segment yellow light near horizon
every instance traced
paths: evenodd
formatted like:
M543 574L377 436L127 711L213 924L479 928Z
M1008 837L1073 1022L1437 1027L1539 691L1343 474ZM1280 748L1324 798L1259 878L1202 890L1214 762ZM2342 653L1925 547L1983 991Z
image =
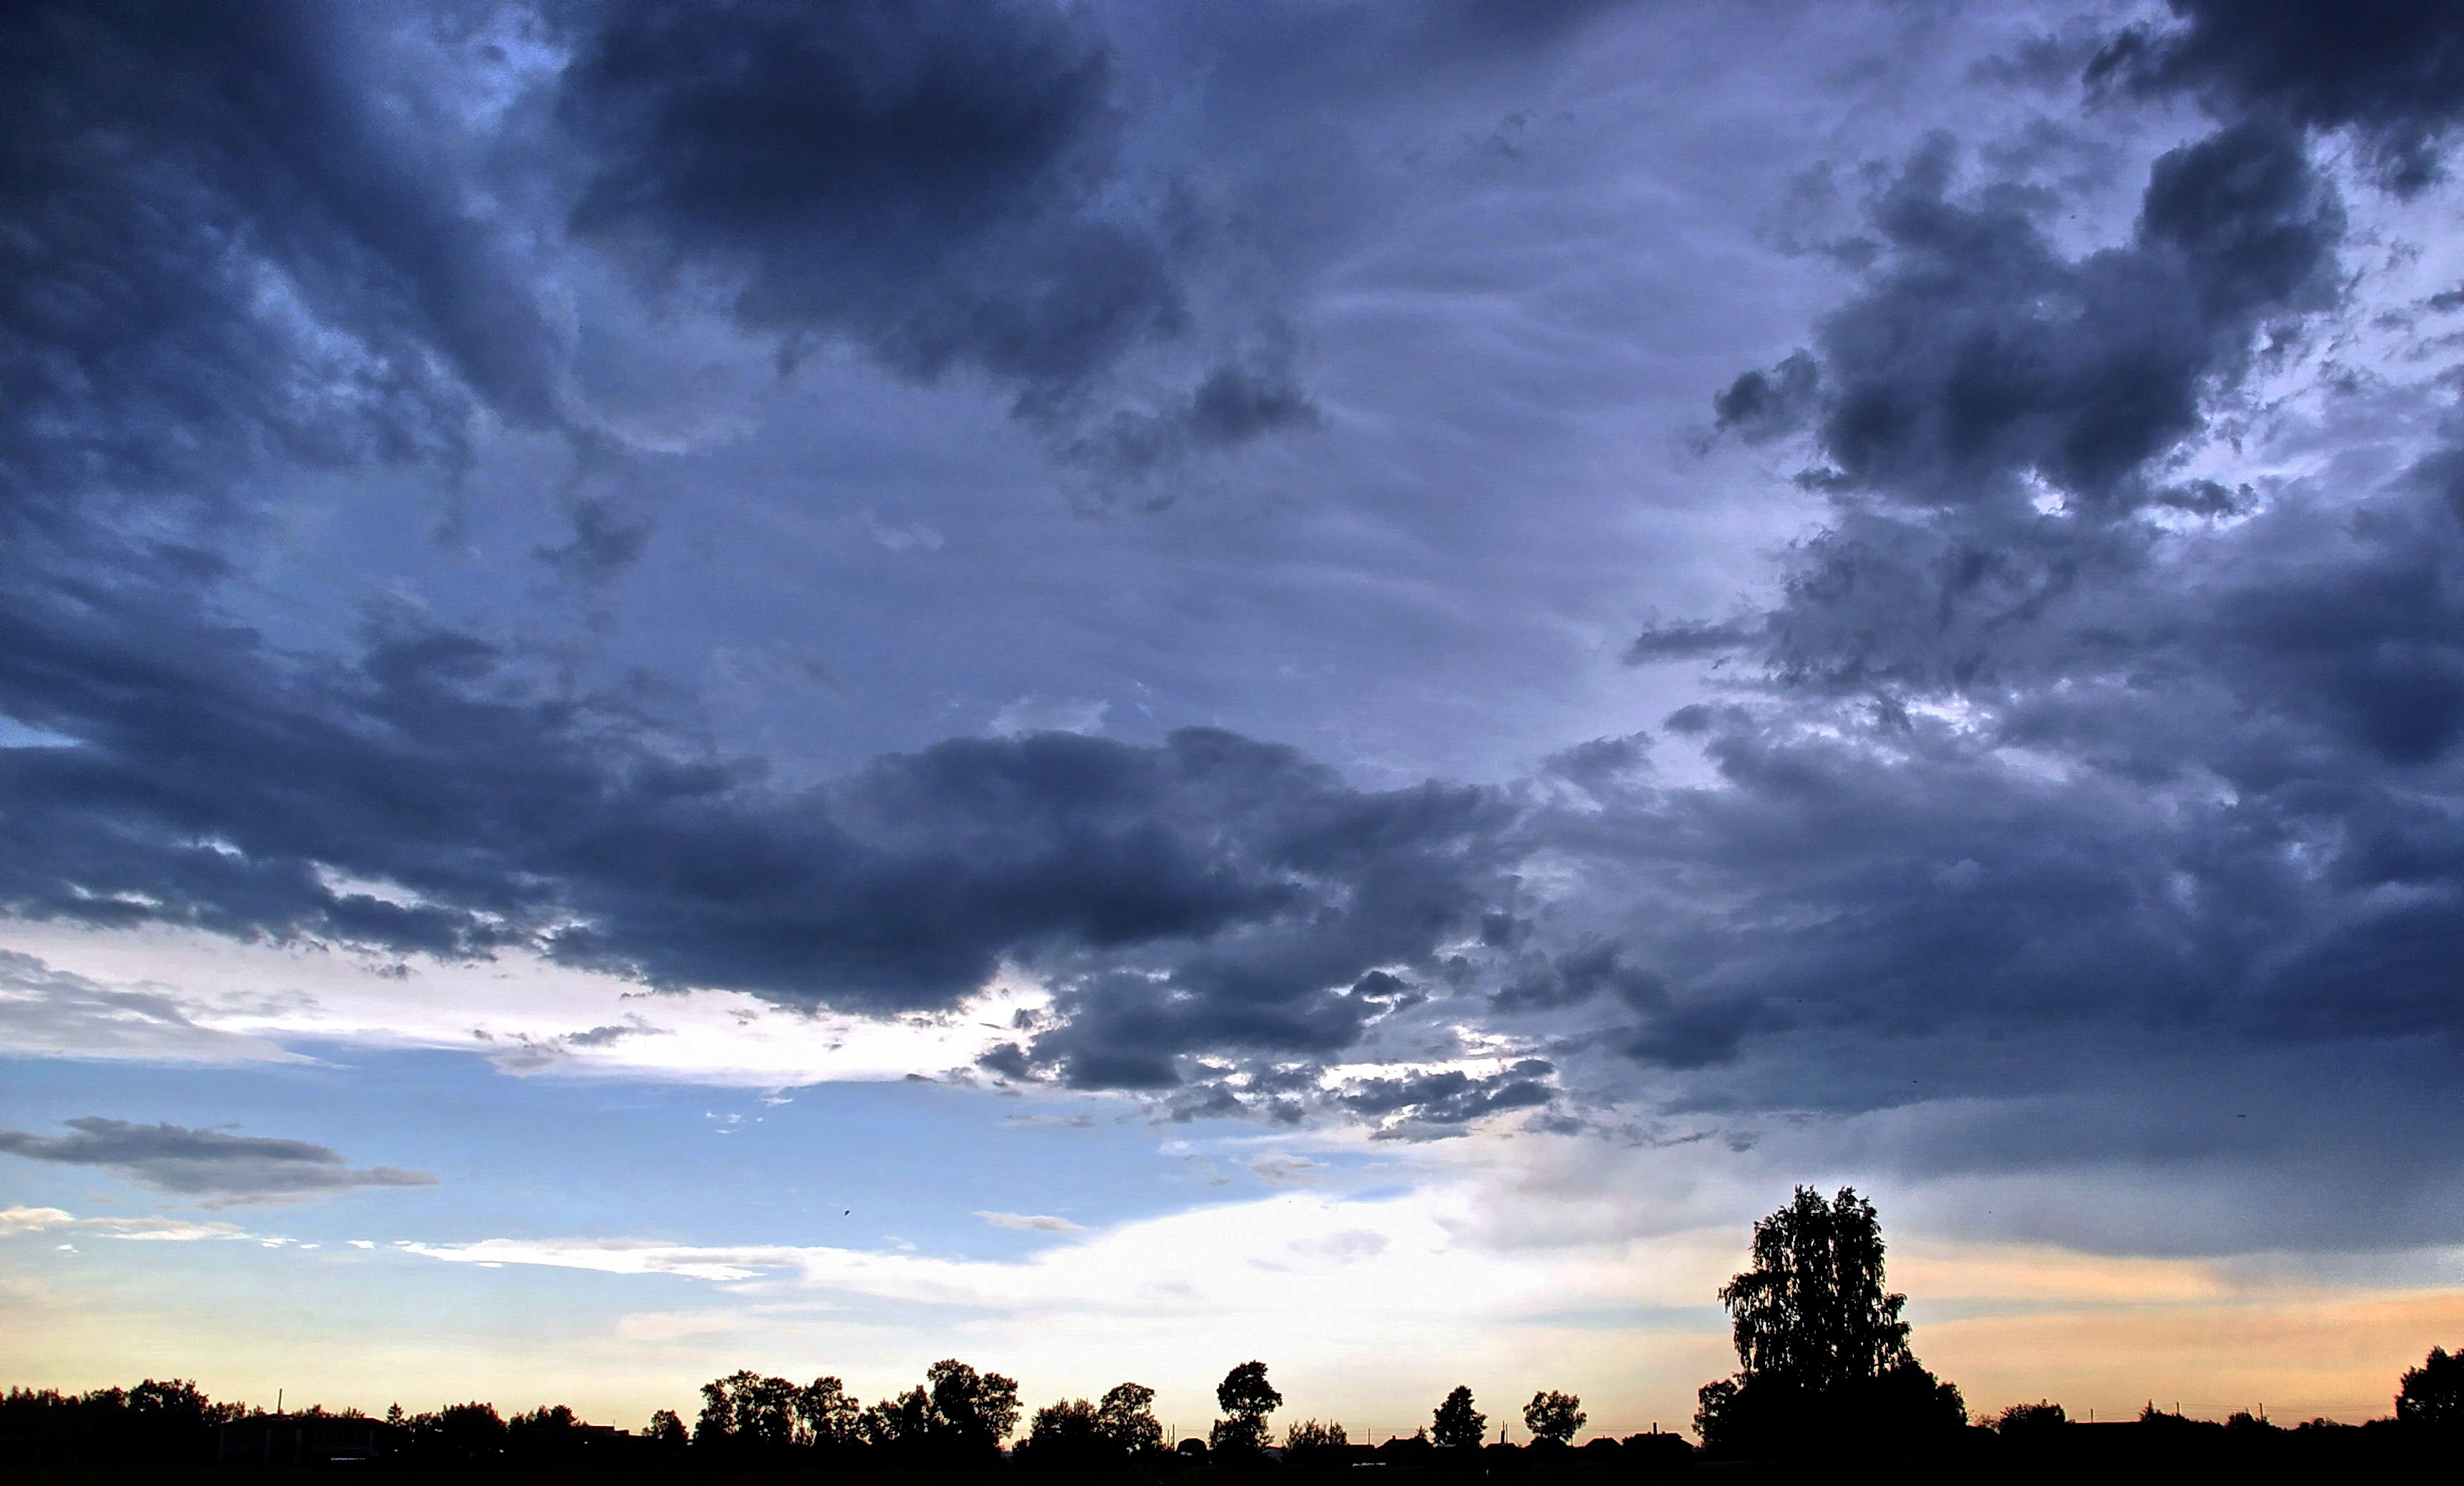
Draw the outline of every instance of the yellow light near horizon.
M214 1396L254 1402L315 1379L313 1402L379 1411L397 1399L414 1410L477 1396L509 1410L563 1402L592 1420L635 1427L655 1408L688 1408L700 1382L744 1366L802 1379L831 1371L867 1398L909 1386L934 1357L955 1355L1019 1378L1029 1407L1134 1379L1158 1388L1159 1413L1195 1428L1213 1416L1212 1384L1232 1362L1260 1356L1288 1401L1279 1422L1315 1416L1355 1430L1410 1432L1454 1383L1470 1384L1492 1422L1520 1430L1519 1405L1540 1387L1581 1394L1593 1435L1687 1426L1697 1387L1734 1366L1726 1327L1702 1280L1711 1255L1737 1235L1696 1230L1603 1249L1507 1253L1448 1241L1442 1191L1375 1203L1329 1203L1294 1194L1128 1224L1024 1261L930 1260L879 1255L842 1263L843 1251L722 1251L739 1262L802 1252L814 1276L784 1272L747 1284L630 1273L642 1299L567 1307L548 1299L551 1256L481 1269L475 1257L448 1270L532 1316L524 1324L489 1331L404 1316L307 1330L155 1287L102 1286L72 1294L26 1276L0 1283L0 1329L16 1338L0 1383L80 1388L192 1375ZM2049 1248L1908 1241L1894 1247L1893 1285L1958 1318L1919 1323L1913 1343L1925 1363L1962 1388L1977 1417L2017 1401L2058 1400L2078 1418L2128 1416L2148 1399L2206 1417L2262 1408L2280 1422L2384 1416L2401 1372L2435 1344L2464 1342L2464 1290L2283 1283L2204 1259L2109 1257ZM1355 1260L1303 1236L1313 1232L1380 1235L1385 1250ZM1700 1318L1629 1319L1633 1305L1682 1306L1700 1294ZM132 1262L159 1263L166 1245L112 1244ZM605 1255L578 1245L562 1263L600 1263ZM371 1262L437 1263L408 1251Z

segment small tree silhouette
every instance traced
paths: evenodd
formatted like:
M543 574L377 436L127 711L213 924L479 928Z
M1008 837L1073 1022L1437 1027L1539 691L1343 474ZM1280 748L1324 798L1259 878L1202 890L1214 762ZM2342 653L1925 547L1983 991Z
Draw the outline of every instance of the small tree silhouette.
M2042 1431L2058 1429L2068 1423L2066 1410L2061 1404L2040 1401L2034 1404L2015 1404L2008 1407L1987 1421L1987 1427L2005 1436L2026 1435Z
M824 1449L839 1449L862 1443L862 1408L856 1399L847 1393L839 1378L825 1375L799 1391L793 1402L793 1410L801 1426L805 1442Z
M1020 1410L1017 1382L998 1373L983 1373L954 1358L935 1363L927 1371L933 1415L927 1429L964 1451L980 1453L997 1449L1014 1430Z
M760 1376L749 1370L741 1370L702 1386L703 1406L692 1434L694 1446L715 1451L776 1451L798 1443L797 1406L802 1390L785 1378Z
M1298 1421L1288 1429L1286 1438L1286 1462L1293 1466L1309 1466L1325 1462L1349 1442L1346 1431L1340 1423L1322 1423L1314 1419Z
M1252 1453L1264 1448L1266 1438L1266 1418L1284 1400L1266 1380L1266 1365L1254 1360L1233 1366L1217 1388L1218 1403L1228 1417L1216 1422L1209 1433L1211 1450Z
M1436 1445L1459 1448L1476 1448L1484 1442L1486 1416L1474 1408L1474 1397L1468 1387L1460 1385L1452 1389L1434 1412L1432 1435Z
M1548 1390L1536 1392L1523 1410L1524 1421L1535 1441L1559 1446L1567 1445L1588 1418L1580 1410L1580 1400L1576 1395Z
M1055 1403L1035 1411L1023 1451L1025 1458L1040 1468L1063 1468L1093 1464L1111 1451L1098 1430L1096 1407L1082 1398Z
M1152 1411L1154 1389L1135 1383L1123 1383L1107 1391L1097 1408L1095 1417L1096 1431L1113 1449L1124 1454L1139 1455L1161 1448L1163 1431Z
M503 1456L507 1429L492 1404L473 1401L413 1416L409 1422L413 1451L427 1458L468 1466L493 1462Z
M867 1444L878 1449L911 1452L924 1448L934 1431L934 1403L925 1388L918 1387L893 1398L878 1402L867 1409L862 1415L862 1430Z

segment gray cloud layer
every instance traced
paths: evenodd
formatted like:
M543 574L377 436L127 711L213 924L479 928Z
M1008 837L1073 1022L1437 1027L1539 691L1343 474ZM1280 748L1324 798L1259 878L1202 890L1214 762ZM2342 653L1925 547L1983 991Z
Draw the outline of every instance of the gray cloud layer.
M517 948L645 979L878 1014L953 1007L1006 962L1047 977L1056 1004L987 1062L997 1076L1161 1092L1178 1113L1353 1118L1420 1135L1509 1111L1615 1125L1636 1107L1737 1116L2036 1099L2071 1112L1966 1125L1966 1161L2159 1160L2089 1106L2144 1075L2136 1107L2168 1129L2297 1049L2355 1072L2345 1113L2449 1088L2464 864L2455 744L2464 736L2464 469L2443 402L2382 387L2331 475L2225 483L2201 459L2259 419L2264 378L2332 380L2316 348L2355 309L2350 219L2372 193L2432 190L2455 110L2462 27L2440 8L2388 8L2322 38L2301 10L2182 4L2176 21L2105 38L2061 98L2087 128L2132 135L2136 110L2193 98L2206 131L2150 161L2126 231L2083 248L2069 224L2085 192L1943 137L1868 173L1859 226L1825 247L1851 285L1793 353L1703 391L1725 435L1792 460L1828 511L1756 613L1655 626L1629 647L1636 664L1721 658L1743 682L1641 736L1584 744L1519 784L1365 789L1297 751L1207 727L1135 744L1053 733L936 742L804 784L660 721L655 689L586 686L539 649L478 636L412 603L371 609L353 647L302 648L230 618L233 533L270 516L267 470L459 469L491 428L600 438L576 404L559 294L604 261L662 315L711 313L789 362L839 346L911 382L982 382L1066 455L1131 473L1317 417L1279 317L1291 285L1232 293L1228 218L1139 149L1133 59L1101 13L1039 6L560 10L517 29L547 79L492 104L437 79L498 76L511 44L447 16L385 23L347 7L249 13L37 6L0 41L11 221L0 317L0 713L72 742L0 752L0 902L14 915L468 955ZM1311 67L1456 66L1483 47L1562 45L1468 7L1405 34L1275 11L1276 35L1331 28ZM1318 1071L1366 1048L1419 1062L1459 1059L1492 1032L1514 1039L1495 1070L1356 1079L1321 1091ZM645 530L584 501L559 563L601 577L639 557ZM1712 783L1660 783L1653 752L1700 752ZM438 124L377 105L385 58ZM2451 1171L2459 1154L2434 1139L2408 1157ZM2368 170L2339 169L2331 136L2359 143Z
M352 1169L338 1151L311 1142L242 1136L166 1124L144 1125L100 1117L84 1117L64 1122L76 1134L54 1136L0 1129L0 1151L46 1163L96 1167L157 1191L202 1199L208 1208L299 1201L358 1190L436 1185L433 1174L389 1167Z

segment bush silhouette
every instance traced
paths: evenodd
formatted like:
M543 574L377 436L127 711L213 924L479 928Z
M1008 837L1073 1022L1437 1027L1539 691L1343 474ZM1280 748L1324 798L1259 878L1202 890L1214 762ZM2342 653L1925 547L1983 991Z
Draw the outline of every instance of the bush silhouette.
M1342 1460L1349 1443L1347 1432L1341 1423L1322 1423L1314 1419L1297 1421L1287 1431L1285 1462L1292 1468L1309 1468L1338 1463Z
M2066 1411L2061 1404L2040 1401L2034 1404L2018 1404L2008 1407L1988 1421L1988 1426L1998 1434L2012 1437L2033 1435L2059 1428L2068 1422Z

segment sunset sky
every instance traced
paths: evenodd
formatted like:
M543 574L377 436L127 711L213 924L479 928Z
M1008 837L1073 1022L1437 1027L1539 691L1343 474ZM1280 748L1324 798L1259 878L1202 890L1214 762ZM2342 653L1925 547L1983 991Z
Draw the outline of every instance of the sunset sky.
M1262 1358L1295 1418L1407 1434L1458 1382L1500 1423L1539 1388L1579 1392L1595 1432L1680 1427L1733 1357L1715 1291L1793 1184L1854 1185L1879 1207L1921 1357L1983 1414L2016 1401L2370 1418L2430 1346L2464 1341L2464 8L2441 4L1089 0L215 5L60 0L0 22L0 1384L81 1388L171 1375L264 1406L565 1405L629 1429L739 1366L885 1396L950 1355L1018 1378L1028 1407L1141 1381L1178 1432L1203 1432L1226 1367Z

